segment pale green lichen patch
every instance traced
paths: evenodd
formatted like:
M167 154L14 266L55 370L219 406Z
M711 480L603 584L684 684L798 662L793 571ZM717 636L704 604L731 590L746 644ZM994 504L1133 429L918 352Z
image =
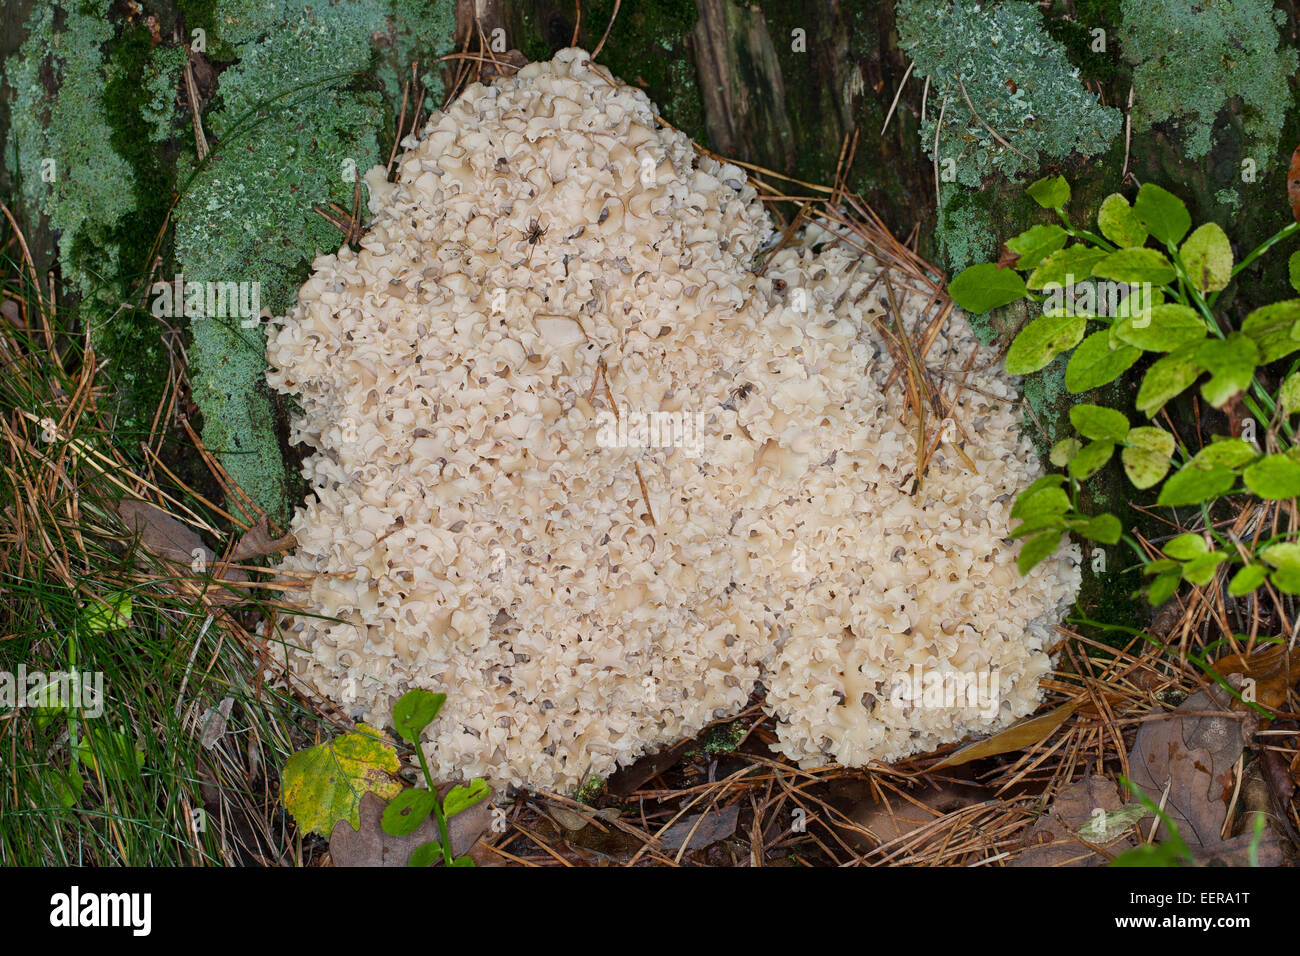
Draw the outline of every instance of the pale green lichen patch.
M932 159L938 130L938 158L958 183L977 189L990 174L999 173L1014 181L1037 172L1043 163L1077 153L1090 156L1104 151L1122 126L1119 111L1102 105L1080 82L1078 69L1069 63L1064 46L1047 33L1037 6L1017 1L985 6L966 0L937 4L928 0L901 0L896 7L900 44L913 60L917 77L930 80L926 117L921 128L921 144Z
M102 93L111 75L102 48L116 33L107 16L108 0L93 0L77 5L37 4L27 25L27 38L18 54L6 64L6 80L15 92L7 162L14 179L20 182L24 205L46 215L59 235L58 247L65 273L78 279L84 293L95 286L94 276L74 252L93 246L102 256L116 257L116 244L109 234L119 218L134 208L130 187L135 177L129 164L109 145L113 131L103 108Z
M189 181L177 216L176 257L187 281L259 283L259 305L278 314L286 310L317 253L336 251L344 236L311 207L331 200L351 208L354 180L381 159L378 132L392 127L400 100L397 60L435 44L451 44L450 4L441 0L353 0L332 5L297 0L272 7L244 0L219 4L212 18L218 41L233 47L239 61L220 75L218 106L204 118L214 142L213 153ZM261 329L243 329L237 320L191 319L193 342L191 353L195 398L204 413L204 441L220 454L230 475L266 510L282 518L287 512L286 481L269 397L264 387L264 344ZM418 23L400 24L401 15L426 17ZM425 82L436 83L436 74L429 70Z
M1140 133L1161 122L1176 118L1187 125L1187 156L1195 160L1211 154L1214 121L1232 97L1241 98L1244 133L1260 168L1272 159L1291 99L1288 80L1297 70L1297 51L1281 44L1279 29L1287 21L1284 12L1274 9L1271 0L1124 0L1121 40L1126 58L1134 63L1134 132Z

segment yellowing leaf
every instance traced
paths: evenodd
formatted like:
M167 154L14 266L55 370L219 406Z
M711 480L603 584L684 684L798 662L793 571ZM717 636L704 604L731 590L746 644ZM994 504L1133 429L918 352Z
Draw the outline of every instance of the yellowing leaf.
M328 837L339 820L346 819L355 830L360 828L360 801L365 792L372 792L384 799L391 799L404 789L401 781L394 778L401 765L394 746L382 739L381 732L359 723L359 732L346 734L334 740L293 754L286 762L281 775L281 800L304 832L313 832Z
M1054 733L1077 708L1077 702L1072 701L1045 714L1016 724L986 739L957 750L929 769L933 770L960 765L976 759L1023 750L1034 746Z
M1211 222L1200 226L1189 235L1181 247L1180 254L1192 284L1202 293L1221 290L1227 286L1230 278L1234 259L1229 239L1220 226Z

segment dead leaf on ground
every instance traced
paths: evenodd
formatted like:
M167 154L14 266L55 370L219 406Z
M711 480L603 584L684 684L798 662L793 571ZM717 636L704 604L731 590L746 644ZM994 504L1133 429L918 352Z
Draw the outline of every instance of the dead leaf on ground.
M431 815L413 832L404 836L392 836L383 831L381 817L388 802L367 791L360 800L360 830L354 830L348 821L342 819L335 825L330 838L330 851L335 867L405 867L413 851L423 844L439 840L437 823ZM466 855L492 823L492 800L483 800L451 817L447 822L453 856ZM475 855L476 864L486 862Z
M989 792L984 788L959 781L944 780L926 781L924 786L908 792L907 796L885 789L878 794L864 781L847 778L832 784L828 801L856 826L849 826L842 818L830 817L841 838L863 852L868 852L933 823L939 818L986 799Z
M738 823L739 805L733 804L723 808L715 808L683 818L671 826L658 837L661 845L672 852L687 847L698 850L731 836L735 831Z
M1059 728L1078 706L1077 701L1072 701L1040 716L1022 721L988 738L976 742L954 752L929 768L930 771L961 765L973 760L1027 749L1036 745L1047 738Z
M204 545L198 533L157 506L143 500L127 499L118 502L117 511L130 533L138 539L141 546L156 558L183 567L188 574L196 560L201 560L203 567L211 567L216 555ZM236 603L238 596L232 589L211 588L208 597L216 604ZM239 569L226 568L222 576L223 580L234 583L247 581L247 575Z
M617 771L609 777L606 788L608 793L614 796L625 797L640 789L642 785L675 765L685 754L694 741L686 741L669 749L642 757L632 764Z
M1285 705L1290 688L1300 676L1291 664L1289 650L1285 645L1272 645L1248 655L1237 653L1226 655L1213 663L1212 668L1225 678L1235 673L1255 681L1254 698L1257 703L1272 711L1277 711Z
M201 731L201 745L208 750L212 750L224 735L233 706L234 698L227 696L220 701L218 705L207 709L200 720Z
M1227 713L1233 698L1222 687L1215 686L1193 693L1172 715L1146 721L1140 726L1129 760L1133 783L1150 799L1158 804L1168 784L1169 792L1164 808L1189 848L1218 846L1234 785L1234 768L1257 724L1253 712ZM1213 710L1226 712L1222 715L1196 716Z
M258 522L245 533L236 544L230 556L230 561L236 563L286 551L296 547L297 543L295 536L291 534L272 539L269 528L269 518L263 514Z
M1068 785L1056 797L1048 811L1038 819L1025 837L1027 849L1008 865L1015 867L1093 867L1105 865L1109 860L1086 844L1092 843L1115 855L1135 845L1131 828L1136 811L1130 811L1122 801L1115 783L1105 776L1089 772L1085 777Z

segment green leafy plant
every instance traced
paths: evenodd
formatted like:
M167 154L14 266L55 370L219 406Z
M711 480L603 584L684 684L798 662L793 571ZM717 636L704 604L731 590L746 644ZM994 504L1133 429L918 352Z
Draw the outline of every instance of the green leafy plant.
M440 801L419 740L421 733L437 716L446 700L446 695L422 690L412 690L403 695L393 706L393 726L404 740L413 745L428 789L407 789L396 796L383 811L381 823L385 832L396 837L411 834L432 814L438 824L439 840L425 843L415 849L409 862L409 866L430 866L440 857L447 866L474 866L473 860L467 855L453 857L447 823L450 818L485 799L491 792L483 778L475 778L467 785L454 785Z
M441 800L419 743L421 733L437 716L447 699L445 694L413 689L402 696L393 706L393 725L400 737L413 746L428 789L404 788L397 775L402 765L392 741L374 728L360 723L357 730L291 755L281 773L282 800L302 830L329 837L339 820L347 820L355 830L361 827L361 800L367 791L389 800L381 815L381 828L391 836L410 836L432 815L437 823L439 839L416 846L407 865L428 866L441 860L448 866L474 866L470 856L453 856L446 821L490 796L490 788L482 778L475 778L467 785L453 786Z
M1292 222L1236 263L1229 238L1215 222L1194 228L1185 202L1156 184L1143 184L1132 203L1120 193L1108 196L1098 208L1095 231L1073 224L1065 210L1072 194L1064 177L1043 178L1027 187L1028 196L1060 221L1036 225L1008 240L1001 262L972 265L953 278L948 290L957 305L979 314L1025 298L1042 311L1022 328L1007 350L1006 371L1017 376L1036 372L1066 353L1065 387L1079 395L1119 379L1149 353L1154 359L1143 374L1134 399L1137 411L1152 420L1172 400L1198 383L1202 399L1217 410L1237 401L1265 428L1262 447L1239 437L1219 437L1197 452L1185 447L1174 434L1153 424L1133 424L1123 412L1092 403L1072 407L1069 418L1076 434L1056 442L1049 459L1064 472L1046 475L1019 494L1010 516L1020 522L1012 535L1026 538L1017 564L1023 574L1051 554L1067 531L1110 546L1125 539L1153 577L1146 594L1153 605L1169 599L1183 581L1207 585L1221 565L1238 565L1228 587L1233 595L1247 594L1267 582L1285 593L1300 594L1300 544L1277 537L1245 544L1217 533L1208 511L1218 499L1238 494L1274 501L1300 496L1300 453L1289 418L1300 409L1300 373L1295 362L1279 388L1271 392L1257 379L1256 370L1300 351L1300 297L1267 304L1251 311L1237 328L1215 308L1220 295L1247 266L1300 228ZM1163 558L1150 559L1112 514L1085 515L1078 510L1079 488L1105 466L1117 452L1128 480L1139 491L1155 490L1157 506L1202 508L1206 535L1183 534L1166 543ZM1290 284L1300 292L1300 251L1288 259Z

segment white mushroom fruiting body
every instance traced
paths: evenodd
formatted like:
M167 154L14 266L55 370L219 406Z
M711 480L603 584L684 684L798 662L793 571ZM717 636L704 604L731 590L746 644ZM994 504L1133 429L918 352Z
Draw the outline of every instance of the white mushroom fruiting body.
M876 264L840 250L780 252L758 278L750 268L772 225L740 170L700 155L685 136L655 122L653 104L572 49L489 86L472 85L405 148L393 185L372 191L373 222L358 251L319 256L294 308L270 328L268 382L301 402L292 436L315 449L303 466L316 494L293 519L299 546L282 568L312 574L310 587L287 596L309 612L284 620L288 665L311 686L360 717L386 721L394 699L412 686L446 691L449 699L425 746L436 773L539 788L570 788L739 710L762 680L785 754L807 763L884 761L1002 725L1034 708L1048 634L1078 587L1077 555L1066 547L1022 580L1008 535L1010 498L1039 472L1009 405L1015 391L989 368L962 317L952 316L928 360L966 382L953 417L978 422L977 475L942 447L918 492L909 494L917 454L899 389L882 388L891 367L872 321L883 311ZM897 692L916 670L997 673L993 706L931 706ZM926 300L899 287L903 313L918 316Z

